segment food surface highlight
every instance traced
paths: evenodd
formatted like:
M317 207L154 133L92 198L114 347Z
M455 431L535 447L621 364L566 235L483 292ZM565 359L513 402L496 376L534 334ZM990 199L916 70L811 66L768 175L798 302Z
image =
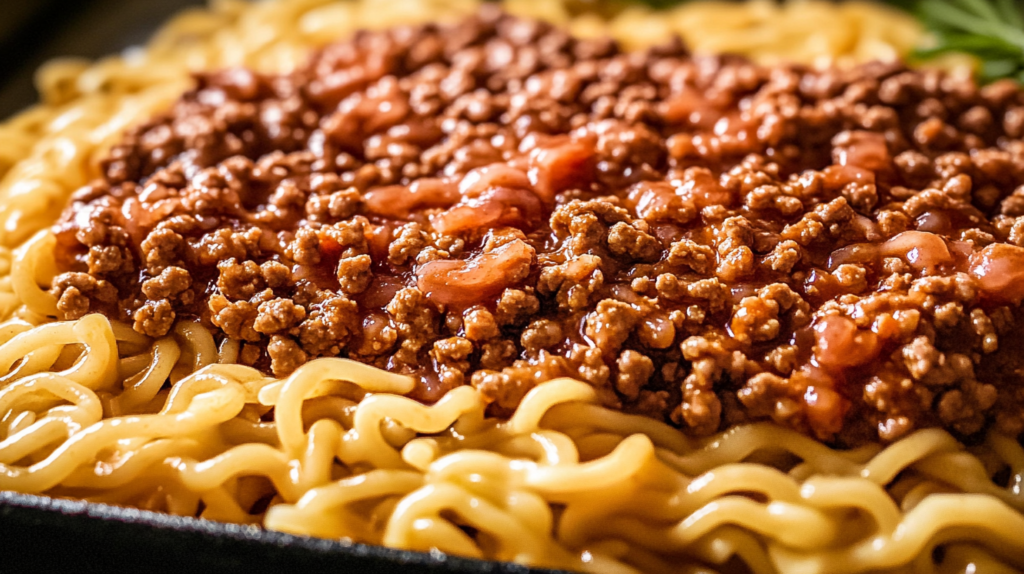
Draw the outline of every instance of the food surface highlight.
M145 48L98 62L56 61L38 74L43 102L0 127L0 488L398 548L605 574L1007 573L1024 571L1024 342L1024 91L1009 81L979 87L957 71L915 70L893 62L917 45L922 27L907 14L863 2L692 2L661 12L634 5L598 15L575 1L509 0L481 7L476 0L221 0L173 19ZM667 37L681 32L694 54Z
M53 286L61 319L102 312L153 338L164 337L179 317L217 329L216 339L241 343L237 360L282 377L317 356L344 356L419 379L412 396L430 402L464 383L479 388L497 413L509 413L539 381L568 375L591 383L606 406L672 421L691 434L707 435L734 424L765 419L844 445L896 440L915 428L938 426L970 436L992 424L1014 436L1024 428L1019 322L1024 280L1024 190L1023 97L1012 83L978 88L935 72L913 72L897 64L873 64L844 71L758 66L734 57L689 57L677 43L624 54L609 40L577 40L550 26L491 11L453 27L426 26L365 33L321 51L307 68L279 77L235 69L206 75L170 112L132 131L104 163L104 179L78 191L55 230L60 274Z

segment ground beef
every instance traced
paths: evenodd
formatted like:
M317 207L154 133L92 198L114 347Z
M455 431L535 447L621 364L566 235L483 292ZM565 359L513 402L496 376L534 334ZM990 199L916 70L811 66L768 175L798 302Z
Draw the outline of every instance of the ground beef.
M165 336L178 318L198 319L221 339L243 340L239 360L281 377L316 356L345 356L420 379L413 396L429 403L459 384L477 386L497 413L508 414L536 383L566 375L593 384L603 405L672 422L696 436L767 418L839 445L894 440L917 428L940 426L967 438L993 425L1010 435L1024 432L1024 176L1024 93L1010 83L983 87L938 73L878 62L848 70L758 66L734 57L692 57L676 42L643 53L625 54L611 40L577 40L547 25L511 18L488 5L475 17L452 27L431 25L359 34L315 54L308 66L282 77L237 70L203 74L169 112L131 131L103 163L104 177L76 193L55 230L61 274L53 285L62 319L101 311L152 337Z

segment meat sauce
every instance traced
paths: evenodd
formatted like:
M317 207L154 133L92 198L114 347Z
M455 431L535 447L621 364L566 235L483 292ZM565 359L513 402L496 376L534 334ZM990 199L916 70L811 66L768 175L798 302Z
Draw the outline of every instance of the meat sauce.
M104 177L77 192L55 230L61 274L53 284L63 320L101 311L154 338L166 336L177 319L198 319L220 339L242 340L241 361L282 377L317 356L344 356L421 379L413 396L429 403L460 384L478 387L498 414L510 412L530 388L553 376L571 376L592 383L605 405L669 421L698 436L748 421L769 419L839 445L894 440L916 428L940 426L966 438L993 426L1014 436L1024 430L1024 355L1019 354L1024 268L1024 96L1013 83L980 87L933 72L877 63L849 70L759 66L735 57L692 57L677 43L629 54L609 40L577 40L552 27L487 9L461 24L366 32L317 52L306 67L282 77L237 70L203 74L170 111L131 131L103 163Z

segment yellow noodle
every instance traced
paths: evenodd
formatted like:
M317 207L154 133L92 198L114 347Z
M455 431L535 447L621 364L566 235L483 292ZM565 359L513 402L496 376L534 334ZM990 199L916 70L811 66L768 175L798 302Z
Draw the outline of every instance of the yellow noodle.
M675 560L698 560L720 566L734 557L752 562L754 571L818 572L863 571L904 565L952 540L998 563L1021 566L1024 525L1019 498L957 491L926 496L909 511L902 511L886 489L887 481L964 450L943 431L921 431L859 462L821 445L812 449L800 434L761 424L744 426L702 442L668 436L679 431L593 405L596 399L586 384L565 379L544 383L530 393L508 422L482 418L482 401L473 388L457 388L434 406L424 406L393 393L409 391L409 383L369 394L360 402L308 396L311 388L341 378L365 388L389 387L388 379L339 359L322 359L296 372L276 390L278 445L252 441L235 445L208 433L239 419L245 404L256 406L271 382L247 368L212 363L175 383L160 414L102 418L94 392L47 372L22 378L0 391L0 410L11 412L23 394L41 392L77 405L78 431L65 423L29 424L39 442L23 441L40 450L60 442L42 461L24 469L6 455L0 487L40 493L60 487L89 491L89 499L145 505L186 513L202 500L210 518L261 523L290 532L380 542L410 549L430 549L541 565L606 572L659 569ZM250 514L231 485L243 475L269 478L280 501L262 516ZM581 463L575 442L565 431L577 426L571 408L616 445L608 454ZM827 472L812 471L802 479L745 458L765 449L784 450ZM397 447L383 438L386 420L422 436ZM300 408L307 402L354 410L341 421ZM468 449L448 429L474 429L487 440ZM375 529L362 507L373 502L392 510ZM1006 459L1019 458L1018 448L993 435ZM113 326L89 317L85 323L114 339ZM706 464L689 463L692 473L675 464L682 457L703 457ZM336 480L337 460L345 461L348 475ZM0 347L0 355L20 343L13 339ZM162 503L151 497L155 491L170 492ZM468 537L459 527L472 526L479 534ZM155 349L174 343L167 339L153 343Z
M124 380L124 391L111 401L112 412L116 414L124 414L133 411L136 407L151 402L169 376L181 355L180 347L172 338L166 337L155 342L144 371Z

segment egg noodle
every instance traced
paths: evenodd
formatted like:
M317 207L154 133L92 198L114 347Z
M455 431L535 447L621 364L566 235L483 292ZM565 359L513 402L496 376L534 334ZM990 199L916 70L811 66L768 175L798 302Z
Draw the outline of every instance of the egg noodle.
M356 29L457 18L476 9L476 1L372 1L281 0L254 4L223 2L179 15L146 46L93 64L69 59L51 63L38 76L43 103L0 125L0 311L0 479L0 489L83 499L231 522L252 523L291 533L583 571L612 572L1013 572L1024 569L1024 450L1016 439L993 434L969 449L941 429L920 430L894 443L842 451L769 423L740 426L708 439L692 439L666 424L600 407L591 386L569 379L552 380L532 390L509 420L486 418L483 397L470 386L456 388L431 407L406 398L415 381L345 359L317 359L280 380L236 364L240 342L227 339L218 349L210 332L196 322L180 321L168 336L154 341L100 315L59 323L49 285L56 273L53 235L48 231L73 191L98 175L97 161L125 129L166 107L191 85L190 71L242 65L269 72L287 71L304 61L310 48L342 38ZM581 35L610 34L634 48L680 33L698 51L743 53L765 61L839 62L899 57L919 40L920 31L910 18L871 3L693 3L659 14L632 7L610 19L574 13L572 3L508 0L508 11L552 20Z

